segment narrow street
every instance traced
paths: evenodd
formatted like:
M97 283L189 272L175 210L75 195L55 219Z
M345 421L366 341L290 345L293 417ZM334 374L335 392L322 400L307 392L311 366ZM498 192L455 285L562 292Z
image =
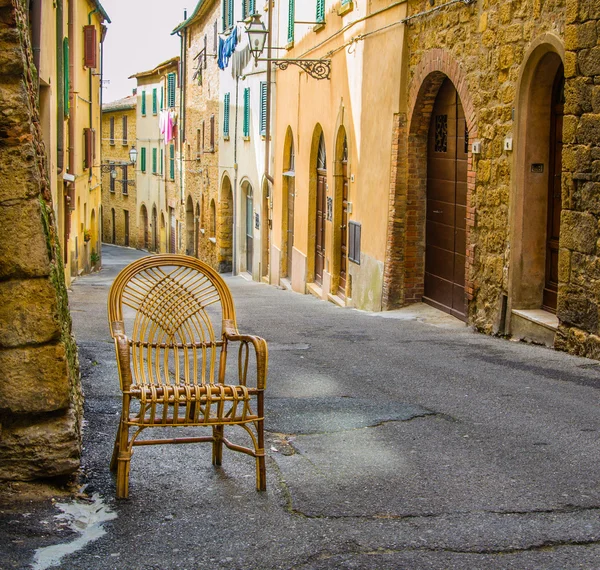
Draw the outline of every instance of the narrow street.
M236 277L226 277L235 299L240 331L266 337L270 350L266 420L268 434L267 493L256 493L252 459L225 451L222 469L211 466L210 445L137 447L132 460L129 501L116 502L114 480L108 468L120 405L116 363L106 319L107 290L119 269L142 252L104 245L102 271L77 279L69 294L86 398L82 485L87 495L97 494L117 516L102 525L107 534L60 561L60 569L182 569L469 568L600 568L600 410L600 363L538 347L477 334L452 318L425 307L375 314L340 308L317 299ZM27 568L37 544L22 543L18 560L0 562L0 568ZM49 521L58 511L49 504L46 516ZM0 535L10 528L5 519Z

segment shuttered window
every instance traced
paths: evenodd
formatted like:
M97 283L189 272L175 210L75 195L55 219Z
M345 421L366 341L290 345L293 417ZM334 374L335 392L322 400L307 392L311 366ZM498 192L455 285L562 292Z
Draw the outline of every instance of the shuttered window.
M171 180L175 180L175 149L174 145L171 144L169 148L169 176Z
M69 51L69 41L66 36L63 40L63 55L64 77L64 118L69 117L70 113L70 94Z
M152 148L152 173L155 174L158 172L158 149L156 148Z
M84 26L84 66L90 68L97 68L97 31L95 26L91 25Z
M250 89L245 87L244 92L244 104L243 127L243 137L250 137Z
M242 5L242 19L245 19L251 15L255 13L255 4L256 4L255 0L243 0Z
M140 152L140 166L141 172L145 173L146 171L146 149L145 147L141 147Z
M288 24L288 35L287 39L288 43L294 42L294 32L295 10L295 0L289 0Z
M161 86L160 93L160 110L163 110L164 108L164 87Z
M141 94L141 112L142 116L145 116L146 114L146 92L143 90Z
M324 22L325 18L325 1L323 0L317 0L316 9L316 21L319 22Z
M128 193L128 167L126 164L121 166L122 172L122 181L121 179L122 187L122 193L125 195L129 194Z
M111 193L115 193L116 181L116 170L114 164L115 163L110 163L110 173L109 177L110 183L109 189ZM114 223L113 226L114 228Z
M153 115L156 115L158 111L158 103L157 90L158 89L154 88L152 94L152 109Z
M109 122L109 142L112 146L113 145L115 144L115 135L114 137L115 129L115 120L114 116L111 116Z
M230 134L230 93L225 93L224 98L224 105L223 128L223 136L228 138Z
M168 73L167 80L167 104L168 108L174 108L176 103L176 73Z
M162 177L163 173L164 155L164 151L162 148L160 151L160 174Z
M84 162L83 166L85 169L92 168L94 158L96 154L95 149L95 129L85 128L84 131Z
M234 4L233 0L222 0L222 25L223 31L227 31L229 29L233 27L234 21Z
M215 116L211 114L210 121L210 148L211 152L214 152L215 148Z
M267 118L267 82L264 81L260 83L260 132L261 136L266 136Z
M122 118L122 144L127 146L128 142L128 132L127 121L127 117L125 114Z

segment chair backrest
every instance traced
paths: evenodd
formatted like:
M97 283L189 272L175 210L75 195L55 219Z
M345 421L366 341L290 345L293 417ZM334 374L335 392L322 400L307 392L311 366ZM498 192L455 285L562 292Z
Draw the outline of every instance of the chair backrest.
M236 327L234 304L229 289L216 271L198 259L183 255L163 254L145 257L130 264L119 273L109 292L108 305L109 322L112 336L127 335L131 348L131 360L134 384L143 385L197 385L221 381L218 358L223 349L222 328L224 320Z

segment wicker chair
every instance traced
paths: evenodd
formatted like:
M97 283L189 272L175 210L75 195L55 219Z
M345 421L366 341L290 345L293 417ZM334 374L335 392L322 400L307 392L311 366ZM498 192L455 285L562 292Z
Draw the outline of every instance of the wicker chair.
M123 400L120 420L111 463L111 470L117 473L116 498L128 498L130 460L134 446L170 443L212 442L213 465L221 465L223 445L256 458L256 490L266 490L263 417L268 358L267 341L258 337L239 334L231 294L223 279L211 268L199 260L188 256L164 254L142 258L125 267L116 278L109 293L108 312L111 334L114 339ZM174 438L172 433L162 432L169 437L161 439L137 439L143 430L156 428L209 427L213 433L194 437ZM224 437L224 427L239 425L250 436L251 447L235 443ZM239 348L228 359L235 359L237 351L237 366L227 369L228 353L233 344Z

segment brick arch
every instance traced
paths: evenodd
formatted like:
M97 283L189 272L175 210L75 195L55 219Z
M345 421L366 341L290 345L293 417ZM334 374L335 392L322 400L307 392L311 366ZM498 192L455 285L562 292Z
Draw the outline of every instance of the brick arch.
M390 210L383 293L383 309L391 309L421 301L424 293L425 243L425 217L427 182L427 140L432 110L439 90L444 80L449 77L457 90L465 113L470 140L477 138L477 130L473 102L467 87L467 79L458 62L445 50L435 49L428 52L417 66L409 86L407 115L396 115L392 153L392 170L390 194ZM467 199L467 253L465 289L468 301L473 298L472 272L474 253L471 237L471 231L474 225L474 209L471 202L475 187L475 176L473 159L470 151L468 157Z

